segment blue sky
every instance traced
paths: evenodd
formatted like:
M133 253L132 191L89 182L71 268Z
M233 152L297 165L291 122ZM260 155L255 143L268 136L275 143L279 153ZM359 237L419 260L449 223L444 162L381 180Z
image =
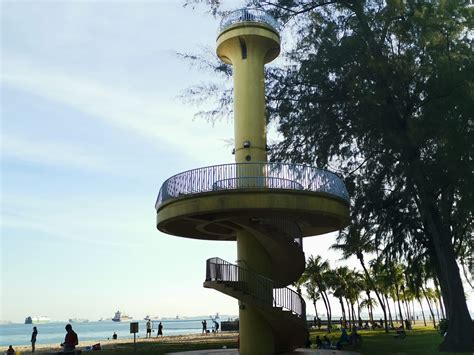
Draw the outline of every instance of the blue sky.
M176 52L199 52L203 46L214 48L218 21L205 13L205 8L183 8L180 1L1 1L1 300L0 319L21 322L27 316L45 315L57 320L79 317L93 320L110 317L118 308L135 317L215 314L238 314L237 301L218 292L203 288L206 258L217 256L232 262L236 260L236 247L234 242L212 242L171 237L156 231L154 203L162 182L178 172L209 165L234 162L226 141L233 136L233 122L219 122L213 125L192 117L199 108L185 105L179 97L188 86L208 81L208 75L190 67L176 56ZM326 250L334 241L333 235L305 239L305 255L318 253L335 261L337 255ZM239 8L239 2L227 1L228 8Z

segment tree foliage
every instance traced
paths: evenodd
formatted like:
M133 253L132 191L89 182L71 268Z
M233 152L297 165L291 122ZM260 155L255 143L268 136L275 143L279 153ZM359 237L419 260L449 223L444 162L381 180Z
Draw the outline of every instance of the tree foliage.
M388 259L400 259L430 267L440 284L450 328L441 349L470 351L472 347L471 320L467 308L457 261L469 277L468 264L472 265L474 193L472 185L474 130L474 105L472 49L472 8L466 7L467 1L451 0L316 0L312 1L275 0L257 2L288 26L293 43L285 55L287 65L267 70L268 119L275 121L283 139L272 147L271 156L273 160L317 165L335 170L343 176L352 198L352 216L360 235L369 235L374 245L384 245L382 252ZM214 14L219 2L212 2Z

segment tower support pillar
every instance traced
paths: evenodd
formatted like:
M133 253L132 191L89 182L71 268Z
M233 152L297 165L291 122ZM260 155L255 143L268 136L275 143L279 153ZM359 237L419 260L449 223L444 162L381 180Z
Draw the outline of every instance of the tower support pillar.
M257 354L261 355L274 354L275 350L274 345L275 343L272 329L270 325L259 310L255 307L239 300L239 317L240 355L252 355ZM250 271L251 273L269 277L271 270L271 261L267 252L250 232L245 230L237 231L237 243L238 265L242 268ZM250 279L244 272L239 278L239 282L246 282L249 289L259 292L259 299L271 305L273 301L273 288L261 279Z

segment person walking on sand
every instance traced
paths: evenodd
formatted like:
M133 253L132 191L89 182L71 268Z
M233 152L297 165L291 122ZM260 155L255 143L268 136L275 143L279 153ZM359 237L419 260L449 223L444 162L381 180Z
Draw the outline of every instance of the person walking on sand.
M71 324L67 324L65 327L66 333L67 331L64 342L60 345L64 347L63 352L68 352L75 351L76 344L77 346L78 344L78 338L77 334L73 331Z
M161 321L158 326L158 329L157 338L160 334L163 338L163 326Z
M37 337L38 331L37 332L37 327L35 327L37 326L33 327L33 331L31 336L31 340L32 352L33 354L35 351L35 345Z
M152 324L150 319L148 319L146 325L146 338L151 338Z

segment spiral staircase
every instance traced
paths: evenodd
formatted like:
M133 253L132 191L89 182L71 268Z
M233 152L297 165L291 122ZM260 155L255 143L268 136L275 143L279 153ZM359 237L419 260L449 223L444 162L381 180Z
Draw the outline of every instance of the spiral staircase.
M271 328L273 336L275 353L287 352L304 345L308 335L304 300L299 294L287 287L299 278L305 268L305 258L302 246L303 238L338 230L346 226L349 220L349 198L343 182L338 176L327 171L303 165L271 163L236 163L205 167L177 174L164 182L160 190L156 204L158 229L165 233L183 237L210 240L235 240L238 231L245 231L254 238L266 252L271 262L271 268L266 275L261 275L244 262L235 265L216 257L207 260L204 287L214 289L239 300L240 307L251 307L261 314Z

